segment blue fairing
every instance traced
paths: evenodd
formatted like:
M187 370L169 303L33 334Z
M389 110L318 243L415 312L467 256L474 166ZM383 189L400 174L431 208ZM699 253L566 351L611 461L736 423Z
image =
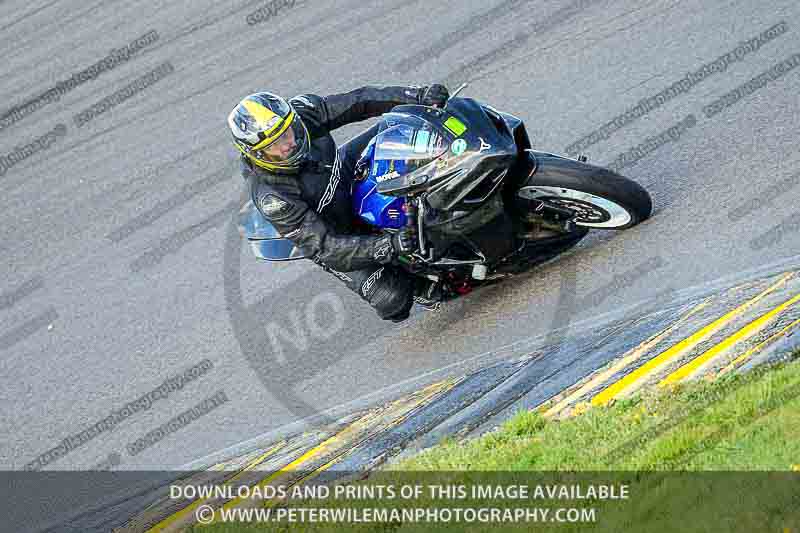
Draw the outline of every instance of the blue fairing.
M406 217L402 209L404 198L379 194L377 190L377 177L383 176L392 171L402 169L390 169L390 162L383 160L376 162L371 156L374 143L367 148L363 157L370 165L370 171L365 180L355 182L352 195L353 209L358 216L371 225L381 228L402 228L406 223Z
M388 113L383 115L383 120L378 134L363 151L356 167L356 174L363 179L357 182L353 190L353 208L355 213L369 224L382 228L400 228L406 224L406 217L402 210L405 200L401 197L384 195L377 192L378 185L413 172L430 164L437 158L444 155L452 139L443 132L422 118L402 113Z

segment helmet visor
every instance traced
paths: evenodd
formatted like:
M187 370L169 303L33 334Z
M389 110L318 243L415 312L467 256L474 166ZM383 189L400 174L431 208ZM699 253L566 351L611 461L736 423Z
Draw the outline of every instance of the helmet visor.
M273 141L267 145L253 151L252 155L259 160L266 162L278 162L289 161L301 151L306 139L306 133L302 122L296 115L292 121L280 135Z
M251 150L247 154L256 164L265 168L275 170L283 169L289 171L297 168L308 155L310 147L310 139L306 128L301 119L295 115L283 132L279 133L275 140Z

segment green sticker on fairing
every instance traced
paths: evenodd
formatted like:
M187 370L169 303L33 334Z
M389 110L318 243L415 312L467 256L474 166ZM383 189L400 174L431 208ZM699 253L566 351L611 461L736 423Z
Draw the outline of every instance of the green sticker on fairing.
M457 136L459 136L465 132L467 128L457 117L451 116L443 123L444 127Z
M451 149L452 153L456 155L460 155L465 152L467 148L467 142L463 139L456 139L451 145Z

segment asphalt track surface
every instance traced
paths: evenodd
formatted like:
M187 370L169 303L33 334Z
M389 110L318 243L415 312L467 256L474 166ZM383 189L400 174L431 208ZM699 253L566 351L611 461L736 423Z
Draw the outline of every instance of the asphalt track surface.
M794 1L547 1L439 2L389 1L289 2L263 22L248 24L247 16L268 4L260 2L141 3L8 0L0 3L0 109L9 110L154 29L160 37L127 60L0 131L2 157L63 124L67 131L40 152L9 167L0 178L0 270L0 469L20 469L48 450L207 358L214 368L45 466L49 469L87 469L110 460L119 469L171 469L338 406L376 401L442 376L458 374L484 354L514 350L557 329L642 302L669 298L669 290L700 286L797 256L800 193L797 142L800 135L800 69L789 71L709 118L703 107L800 51L800 6ZM234 215L242 184L234 170L224 117L242 96L263 89L285 94L342 92L367 84L471 83L465 94L524 118L536 148L558 152L630 108L782 21L786 31L584 151L594 163L604 164L693 114L697 123L622 171L652 191L656 210L652 219L624 233L593 232L573 252L516 280L477 292L436 314L417 311L405 325L385 325L372 311L308 261L277 265L257 262L235 236ZM74 116L168 61L174 71L78 128ZM224 403L137 454L129 445L179 414L221 391ZM367 126L360 123L335 132L341 142Z

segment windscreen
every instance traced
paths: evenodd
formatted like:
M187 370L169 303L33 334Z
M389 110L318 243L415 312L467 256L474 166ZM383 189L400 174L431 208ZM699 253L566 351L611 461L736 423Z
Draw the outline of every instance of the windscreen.
M390 114L385 117L382 131L378 135L375 140L375 148L373 158L372 176L379 182L398 177L412 172L426 165L444 153L448 145L448 141L443 134L432 125L424 120L410 115L398 115Z

